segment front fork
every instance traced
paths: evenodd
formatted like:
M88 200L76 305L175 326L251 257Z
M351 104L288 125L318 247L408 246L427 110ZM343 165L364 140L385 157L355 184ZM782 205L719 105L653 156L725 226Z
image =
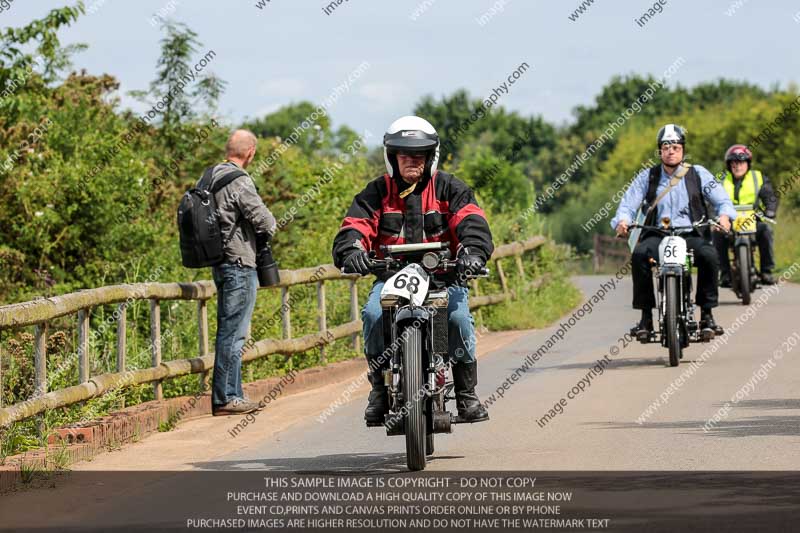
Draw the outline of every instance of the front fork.
M448 364L440 354L434 353L430 335L424 335L424 351L429 354L428 363L425 369L425 381L428 392L426 396L425 405L427 424L426 430L431 433L452 433L452 415L446 411L447 392L452 390L453 384L447 381L447 374ZM399 336L402 329L396 322L392 322L391 329L392 344L394 348L392 352L390 369L385 370L383 374L385 384L388 389L390 401L390 411L396 415L402 408L406 400L401 384L403 368L401 363L402 355L398 345L395 341ZM396 423L386 427L389 435L402 435L404 431L402 423Z
M737 235L733 241L733 245L728 247L728 253L733 255L733 258L729 260L731 265L731 269L735 271L733 278L738 280L738 277L744 275L748 276L751 283L751 288L755 286L753 282L758 278L758 271L755 265L754 248L756 246L755 239L748 233L743 235ZM748 256L750 260L749 271L743 274L739 262L739 257L738 250L740 246L746 246L748 250Z
M431 345L431 336L429 332L424 337L423 341L425 344L424 351L429 354L428 363L425 369L425 379L430 396L440 410L444 411L447 390L453 386L447 382L447 365L442 356L434 352ZM394 321L391 326L391 332L392 346L396 346L392 352L390 369L383 371L384 383L388 389L391 401L390 406L394 411L397 405L402 405L405 401L401 385L402 355L396 341L400 336L400 327ZM428 327L423 330L428 331Z
M687 347L691 338L696 336L699 328L694 318L694 305L691 298L692 290L691 268L693 264L693 250L689 249L687 253L687 260L685 265L667 267L662 267L658 277L658 293L659 299L658 303L660 343L666 348L665 322L666 315L665 281L667 277L678 277L678 293L679 310L678 314L681 332L681 343L683 347Z

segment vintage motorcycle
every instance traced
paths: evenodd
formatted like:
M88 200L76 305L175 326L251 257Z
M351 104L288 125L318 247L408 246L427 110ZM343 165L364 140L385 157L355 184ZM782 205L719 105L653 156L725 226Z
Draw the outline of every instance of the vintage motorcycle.
M755 266L754 253L756 246L755 240L757 229L757 221L761 220L769 223L776 224L774 220L753 209L752 205L735 205L738 217L733 221L732 231L730 239L732 246L728 247L733 257L731 261L731 287L744 305L750 305L752 292L759 287L760 274Z
M407 465L410 470L424 470L427 456L434 452L434 434L439 433L451 433L453 424L460 422L446 407L447 401L454 400L452 373L448 353L448 292L441 275L455 270L456 262L450 259L449 243L429 243L386 245L381 247L385 259L370 258L370 270L374 273L398 271L384 283L380 299L383 312L384 344L390 352L390 368L384 371L384 384L388 389L390 409L383 422L388 435L405 435ZM478 273L464 275L465 279L489 276L487 268Z
M701 330L698 323L694 318L694 305L692 301L692 281L691 274L694 257L692 249L688 251L686 241L682 235L704 227L711 226L722 229L718 223L712 220L695 222L690 226L671 226L669 217L664 217L661 226L634 224L629 228L655 232L664 236L658 247L658 262L652 261L654 275L657 279L657 306L659 315L658 329L650 333L637 336L637 340L642 343L659 342L669 350L669 366L678 366L684 349L692 342L708 342L713 339L714 333L708 330Z

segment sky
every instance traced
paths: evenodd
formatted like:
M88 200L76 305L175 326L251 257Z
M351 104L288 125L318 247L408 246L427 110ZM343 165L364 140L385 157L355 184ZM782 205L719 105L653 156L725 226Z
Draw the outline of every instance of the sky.
M685 60L667 83L688 86L722 77L750 82L768 88L796 83L800 69L800 57L795 48L800 26L800 1L704 0L617 1L597 0L544 1L538 0L371 0L342 0L341 6L317 0L234 0L229 2L201 0L86 0L88 13L60 35L64 44L83 42L90 47L75 57L74 65L93 74L112 73L121 83L121 105L142 112L146 107L129 96L126 91L147 88L155 73L162 31L154 14L186 24L199 34L198 60L210 49L217 54L207 69L229 83L218 108L222 119L233 125L303 99L318 103L337 95L327 109L334 125L347 124L360 133L370 131L373 145L393 119L411 113L416 102L428 94L438 98L464 87L473 97L487 98L524 62L530 67L499 96L499 105L525 115L535 114L559 125L571 121L574 106L589 104L613 75L651 74L659 78L679 57ZM22 26L53 8L75 3L15 0L0 12L2 26ZM573 15L583 2L585 12ZM350 77L350 84L336 91Z

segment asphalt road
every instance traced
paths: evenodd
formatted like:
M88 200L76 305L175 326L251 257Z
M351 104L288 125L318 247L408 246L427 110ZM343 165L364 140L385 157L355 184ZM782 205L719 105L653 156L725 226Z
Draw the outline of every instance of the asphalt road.
M435 452L428 465L429 470L799 470L800 401L800 341L793 350L790 344L800 340L800 286L784 283L776 293L756 292L754 301L762 294L769 297L748 315L731 290L721 289L721 304L714 316L729 331L741 315L740 326L715 348L710 344L694 344L685 350L680 367L668 367L666 350L659 345L618 342L639 316L630 307L631 281L625 278L532 367L490 406L490 422L457 426L451 435L437 435ZM329 470L368 471L405 469L403 437L387 437L382 429L363 426L363 401L352 401L322 423L312 416L278 435L224 457L193 465L206 469ZM478 391L483 401L558 329L558 325L526 335L510 345L480 358ZM566 396L615 345L619 351L574 399ZM575 279L587 301L609 277L594 276ZM564 397L567 405L542 427L537 422ZM721 419L706 431L703 426L718 412ZM719 413L732 398L736 403L726 412Z
M630 520L620 523L635 531L673 531L674 512L681 511L680 530L704 531L725 521L722 530L764 530L765 516L786 525L777 529L794 530L800 507L800 478L766 473L755 479L739 478L720 483L719 474L679 481L672 475L658 482L667 493L654 498L652 471L800 471L800 357L800 286L789 284L756 293L750 310L738 303L730 290L721 290L722 304L714 314L729 333L716 344L690 345L679 367L668 367L666 350L657 345L641 345L620 340L638 316L630 308L631 282L620 281L551 348L499 397L496 389L559 329L559 323L547 329L506 336L506 344L480 357L478 393L484 400L495 394L488 423L457 425L451 435L436 435L436 453L429 458L427 472L500 471L526 472L573 471L577 477L584 471L640 471L642 478L609 479L581 478L577 485L595 487L599 498L612 498L614 510L629 505ZM263 476L264 471L402 476L406 475L403 437L387 437L381 428L365 428L362 414L368 389L364 384L322 423L319 415L347 389L347 381L280 399L240 436L228 439L227 429L238 421L207 417L183 422L178 428L75 467L79 471L99 471L53 484L53 488L0 497L0 529L59 525L58 530L84 530L87 523L103 523L105 528L125 524L151 530L174 523L170 520L224 507L224 491L238 482L220 480L209 487L209 477L189 483L181 476L196 470ZM575 279L588 301L610 276L591 276ZM152 470L147 476L115 475L112 470ZM561 400L560 411L548 420L541 420ZM608 354L602 373L591 371ZM46 508L46 515L32 510ZM718 421L707 424L717 413Z

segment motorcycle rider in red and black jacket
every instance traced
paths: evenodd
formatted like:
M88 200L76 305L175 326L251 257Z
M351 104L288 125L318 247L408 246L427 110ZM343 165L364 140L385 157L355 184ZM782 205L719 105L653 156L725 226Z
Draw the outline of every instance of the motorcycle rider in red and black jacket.
M439 137L432 125L419 117L407 116L399 119L390 126L384 137L384 154L387 173L369 182L355 197L333 242L333 261L338 268L364 275L369 273L368 252L373 251L382 258L381 245L432 242L448 242L453 256L457 262L457 269L444 278L449 292L448 318L450 351L459 416L463 421L472 422L487 420L488 415L475 393L477 378L474 325L467 303L468 290L460 274L480 270L489 259L494 249L489 225L470 188L452 175L438 170ZM373 386L365 416L368 422L381 422L388 409L388 399L381 372L390 363L383 353L383 329L381 325L380 290L392 272L378 276L362 313L366 354Z

